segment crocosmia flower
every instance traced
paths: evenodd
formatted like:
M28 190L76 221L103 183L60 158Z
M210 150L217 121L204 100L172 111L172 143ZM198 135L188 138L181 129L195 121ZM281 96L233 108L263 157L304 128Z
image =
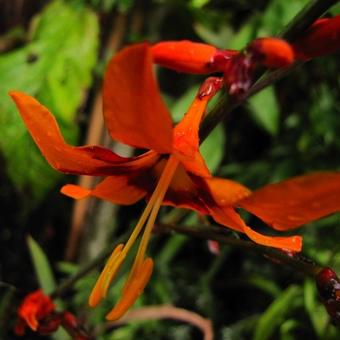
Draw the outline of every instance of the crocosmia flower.
M55 306L52 300L40 290L34 292L27 295L24 299L17 312L18 316L18 320L17 324L15 328L15 333L18 335L23 335L27 326L34 331L37 331L40 322L45 319L49 317L55 310Z
M223 83L220 78L208 78L201 87L183 119L174 128L169 113L162 100L152 69L154 49L147 44L138 44L124 49L115 56L109 64L105 76L103 94L103 108L106 125L110 134L113 139L140 149L149 150L136 157L124 158L103 147L97 146L74 147L69 145L64 141L53 115L34 98L19 92L12 92L11 94L31 135L47 160L56 169L66 173L92 175L105 177L94 189L88 189L73 185L67 185L62 188L63 193L76 199L93 196L119 204L132 204L143 198L147 199L147 205L128 241L124 244L120 244L114 249L89 298L89 304L94 307L106 296L110 284L137 238L142 234L136 256L129 276L123 290L121 299L106 317L111 320L121 317L140 295L151 276L153 265L152 259L146 255L146 250L157 214L162 204L191 209L201 214L210 215L216 222L249 236L253 241L263 245L297 251L301 251L301 236L277 237L263 235L251 229L241 218L235 209L238 204L245 209L253 211L271 225L271 216L266 213L265 208L255 209L266 204L266 196L260 191L252 194L249 189L239 183L225 179L213 177L209 171L199 151L199 126L209 100L219 90ZM283 193L292 196L296 186L283 183L267 190L274 192L279 191L277 206L283 203L279 199ZM306 201L306 196L299 195L295 207L301 207ZM320 189L318 194L322 201L327 198L327 194ZM324 216L325 210L313 215L314 218ZM289 229L300 227L302 218ZM285 226L273 225L275 229L286 230ZM299 217L299 212L294 210L294 215L290 215L295 219ZM313 185L318 187L315 183L309 186L309 190L313 190ZM327 213L334 212L334 206ZM284 222L283 216L279 223Z

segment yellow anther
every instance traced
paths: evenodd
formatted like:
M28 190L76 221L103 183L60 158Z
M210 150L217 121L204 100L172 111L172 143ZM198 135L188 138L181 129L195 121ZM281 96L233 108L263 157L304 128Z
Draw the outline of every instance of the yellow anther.
M128 280L125 285L123 290L123 294L121 298L113 309L107 314L106 319L111 321L116 320L123 316L126 312L135 302L139 296L143 291L151 276L153 268L153 261L151 258L147 258L135 272L135 275Z
M119 269L125 257L122 251L124 244L119 244L113 251L105 266L96 283L90 295L89 300L89 305L94 308L101 300L103 298L106 296L109 285L113 279L115 275Z

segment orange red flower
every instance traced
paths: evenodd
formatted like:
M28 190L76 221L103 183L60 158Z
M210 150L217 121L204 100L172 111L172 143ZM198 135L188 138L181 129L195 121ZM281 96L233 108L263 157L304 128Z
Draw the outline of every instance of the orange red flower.
M16 326L15 331L17 335L23 335L27 326L33 330L33 331L37 331L40 322L45 319L49 317L55 310L55 305L49 296L45 295L41 290L37 290L27 295L18 309L17 313L18 315L18 321Z
M336 200L327 207L328 197L338 198L340 177L339 173L319 174L310 181L308 176L266 187L254 193L239 183L225 179L212 177L199 151L199 126L209 101L223 84L220 78L209 78L205 81L183 119L177 126L173 127L169 112L162 100L152 69L154 49L147 44L138 44L124 49L115 56L109 64L105 76L103 94L103 108L106 125L110 134L113 139L138 148L150 150L136 157L124 158L101 146L90 146L76 147L69 145L64 141L53 115L35 99L23 93L10 92L26 125L34 140L49 163L56 169L66 173L81 174L106 177L94 189L88 189L73 185L67 185L62 188L63 193L76 199L93 196L119 204L132 204L145 197L147 205L129 240L115 248L93 290L89 300L90 306L95 306L106 296L110 284L137 239L142 232L140 244L129 276L123 290L121 299L106 317L111 320L121 317L142 292L151 275L153 267L153 260L146 256L146 248L161 204L191 209L199 213L209 215L217 222L239 232L244 233L254 241L263 245L297 251L301 250L301 240L300 236L278 237L262 235L248 227L236 211L234 207L239 206L253 213L278 230L286 230L298 227L302 224L338 210L340 199ZM303 190L315 191L315 196L311 197L307 194L303 194ZM286 200L293 203L285 210ZM270 204L274 204L275 210L271 211ZM317 204L321 204L324 208L319 210ZM194 57L194 64L198 62Z

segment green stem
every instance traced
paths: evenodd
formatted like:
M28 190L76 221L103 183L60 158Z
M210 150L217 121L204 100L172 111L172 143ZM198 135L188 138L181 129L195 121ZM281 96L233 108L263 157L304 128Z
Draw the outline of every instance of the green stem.
M207 227L203 226L192 227L167 224L157 224L157 231L166 232L170 232L175 231L175 232L208 240L213 240L225 244L244 249L250 250L263 255L272 260L278 263L287 264L304 273L311 276L314 276L323 268L312 261L298 254L285 252L278 249L262 246L252 242L234 238L229 236L226 236L224 230L220 228L211 226Z

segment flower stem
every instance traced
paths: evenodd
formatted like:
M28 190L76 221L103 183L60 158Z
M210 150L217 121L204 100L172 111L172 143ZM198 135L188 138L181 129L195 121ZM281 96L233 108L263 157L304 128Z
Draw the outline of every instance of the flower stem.
M175 232L208 240L214 240L221 243L244 249L248 249L257 253L261 254L277 263L289 265L306 274L314 277L322 268L313 261L297 253L292 253L283 251L273 248L262 246L253 242L239 239L232 237L226 235L222 228L215 227L211 226L207 227L203 226L198 226L194 227L166 224L158 224L157 232L170 232L175 231Z

